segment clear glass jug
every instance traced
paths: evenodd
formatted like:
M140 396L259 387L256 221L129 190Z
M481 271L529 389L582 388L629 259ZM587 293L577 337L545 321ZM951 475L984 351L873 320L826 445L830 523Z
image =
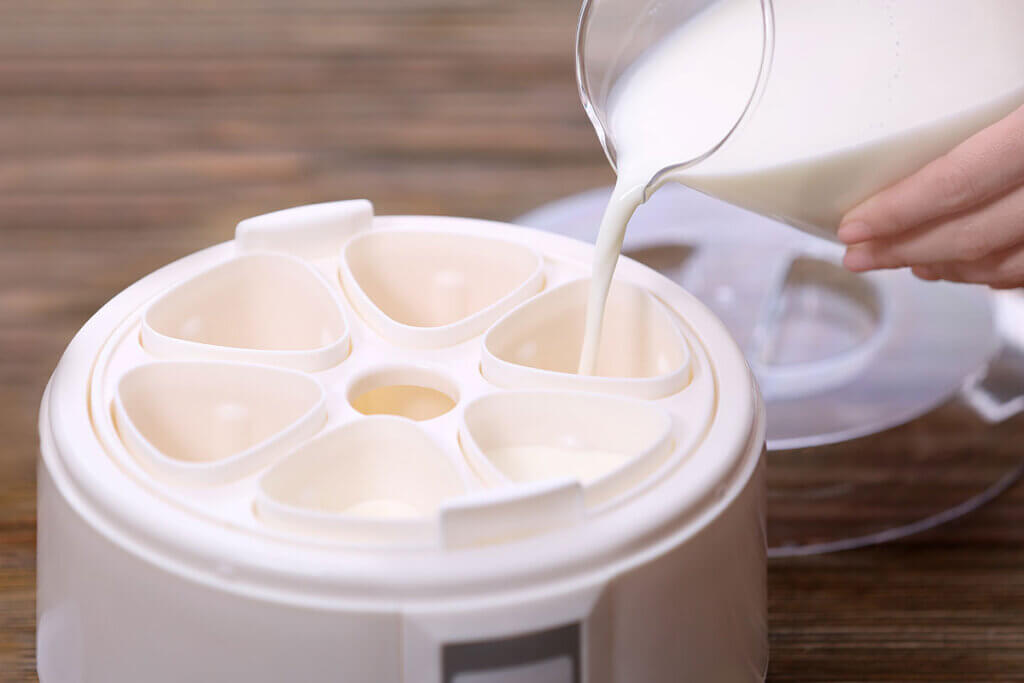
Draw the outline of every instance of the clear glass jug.
M843 214L870 195L918 169L1024 103L1024 3L1020 0L585 0L577 38L577 73L584 106L622 183L642 186L645 198L665 181L674 180L716 197L820 235L833 236Z

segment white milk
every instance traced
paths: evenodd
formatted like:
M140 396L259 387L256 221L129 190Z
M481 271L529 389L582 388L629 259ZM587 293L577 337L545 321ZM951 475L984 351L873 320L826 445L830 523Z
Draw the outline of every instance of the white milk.
M548 446L511 446L492 449L488 451L488 456L494 465L513 481L522 482L544 481L563 477L578 478L582 484L586 484L623 465L629 459L628 455L610 451Z
M672 179L732 203L819 234L833 235L843 214L879 190L922 167L980 129L1013 111L1024 99L1024 1L1015 0L776 0L774 60L759 100L730 139L706 159L660 176L657 185ZM664 168L699 157L713 149L736 120L752 88L763 28L750 0L722 0L653 47L619 79L609 98L607 120L617 154L618 182L601 225L597 244L580 372L593 373L607 292L629 218L643 199L644 187Z

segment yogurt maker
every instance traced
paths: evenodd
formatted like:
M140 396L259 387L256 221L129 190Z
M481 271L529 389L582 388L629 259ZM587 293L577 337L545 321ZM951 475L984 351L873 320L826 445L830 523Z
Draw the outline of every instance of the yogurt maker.
M41 683L168 683L217 681L333 683L625 683L762 681L767 661L765 574L764 409L744 356L724 326L703 304L661 274L627 258L618 266L596 375L576 375L592 247L567 237L488 221L426 216L375 217L369 201L353 200L293 208L241 221L233 241L190 255L141 279L111 300L76 334L49 383L40 413L37 659Z

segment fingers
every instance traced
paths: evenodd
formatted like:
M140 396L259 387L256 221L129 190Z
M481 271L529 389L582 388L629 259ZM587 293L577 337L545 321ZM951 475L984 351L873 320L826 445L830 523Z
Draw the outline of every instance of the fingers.
M978 133L945 155L913 175L867 200L845 216L838 232L839 239L848 244L893 236L949 215L966 211L1004 193L1024 180L1024 106L1009 116Z
M998 289L1014 288L1024 286L1024 245L1019 245L972 262L955 262L929 265L915 266L912 270L917 277L928 281L943 280L966 283L983 284Z
M855 244L848 248L844 263L846 267L857 272L880 268L889 268L961 261L974 261L1024 242L1024 185L968 212L957 214L948 219L930 223L894 236Z

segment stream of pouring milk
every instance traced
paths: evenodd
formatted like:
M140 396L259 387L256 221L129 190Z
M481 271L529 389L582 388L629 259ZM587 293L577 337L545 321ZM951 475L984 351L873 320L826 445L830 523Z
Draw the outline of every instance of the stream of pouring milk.
M764 28L751 0L720 0L652 48L622 75L613 89L607 107L607 124L616 148L618 179L601 224L596 246L579 373L595 373L605 303L629 219L645 197L648 183L672 180L818 235L833 235L843 214L867 197L927 164L977 131L1013 111L1024 99L1024 0L775 0L775 52L767 82L747 117L726 144L702 161L661 174L661 170L698 157L714 147L736 120L753 88Z

